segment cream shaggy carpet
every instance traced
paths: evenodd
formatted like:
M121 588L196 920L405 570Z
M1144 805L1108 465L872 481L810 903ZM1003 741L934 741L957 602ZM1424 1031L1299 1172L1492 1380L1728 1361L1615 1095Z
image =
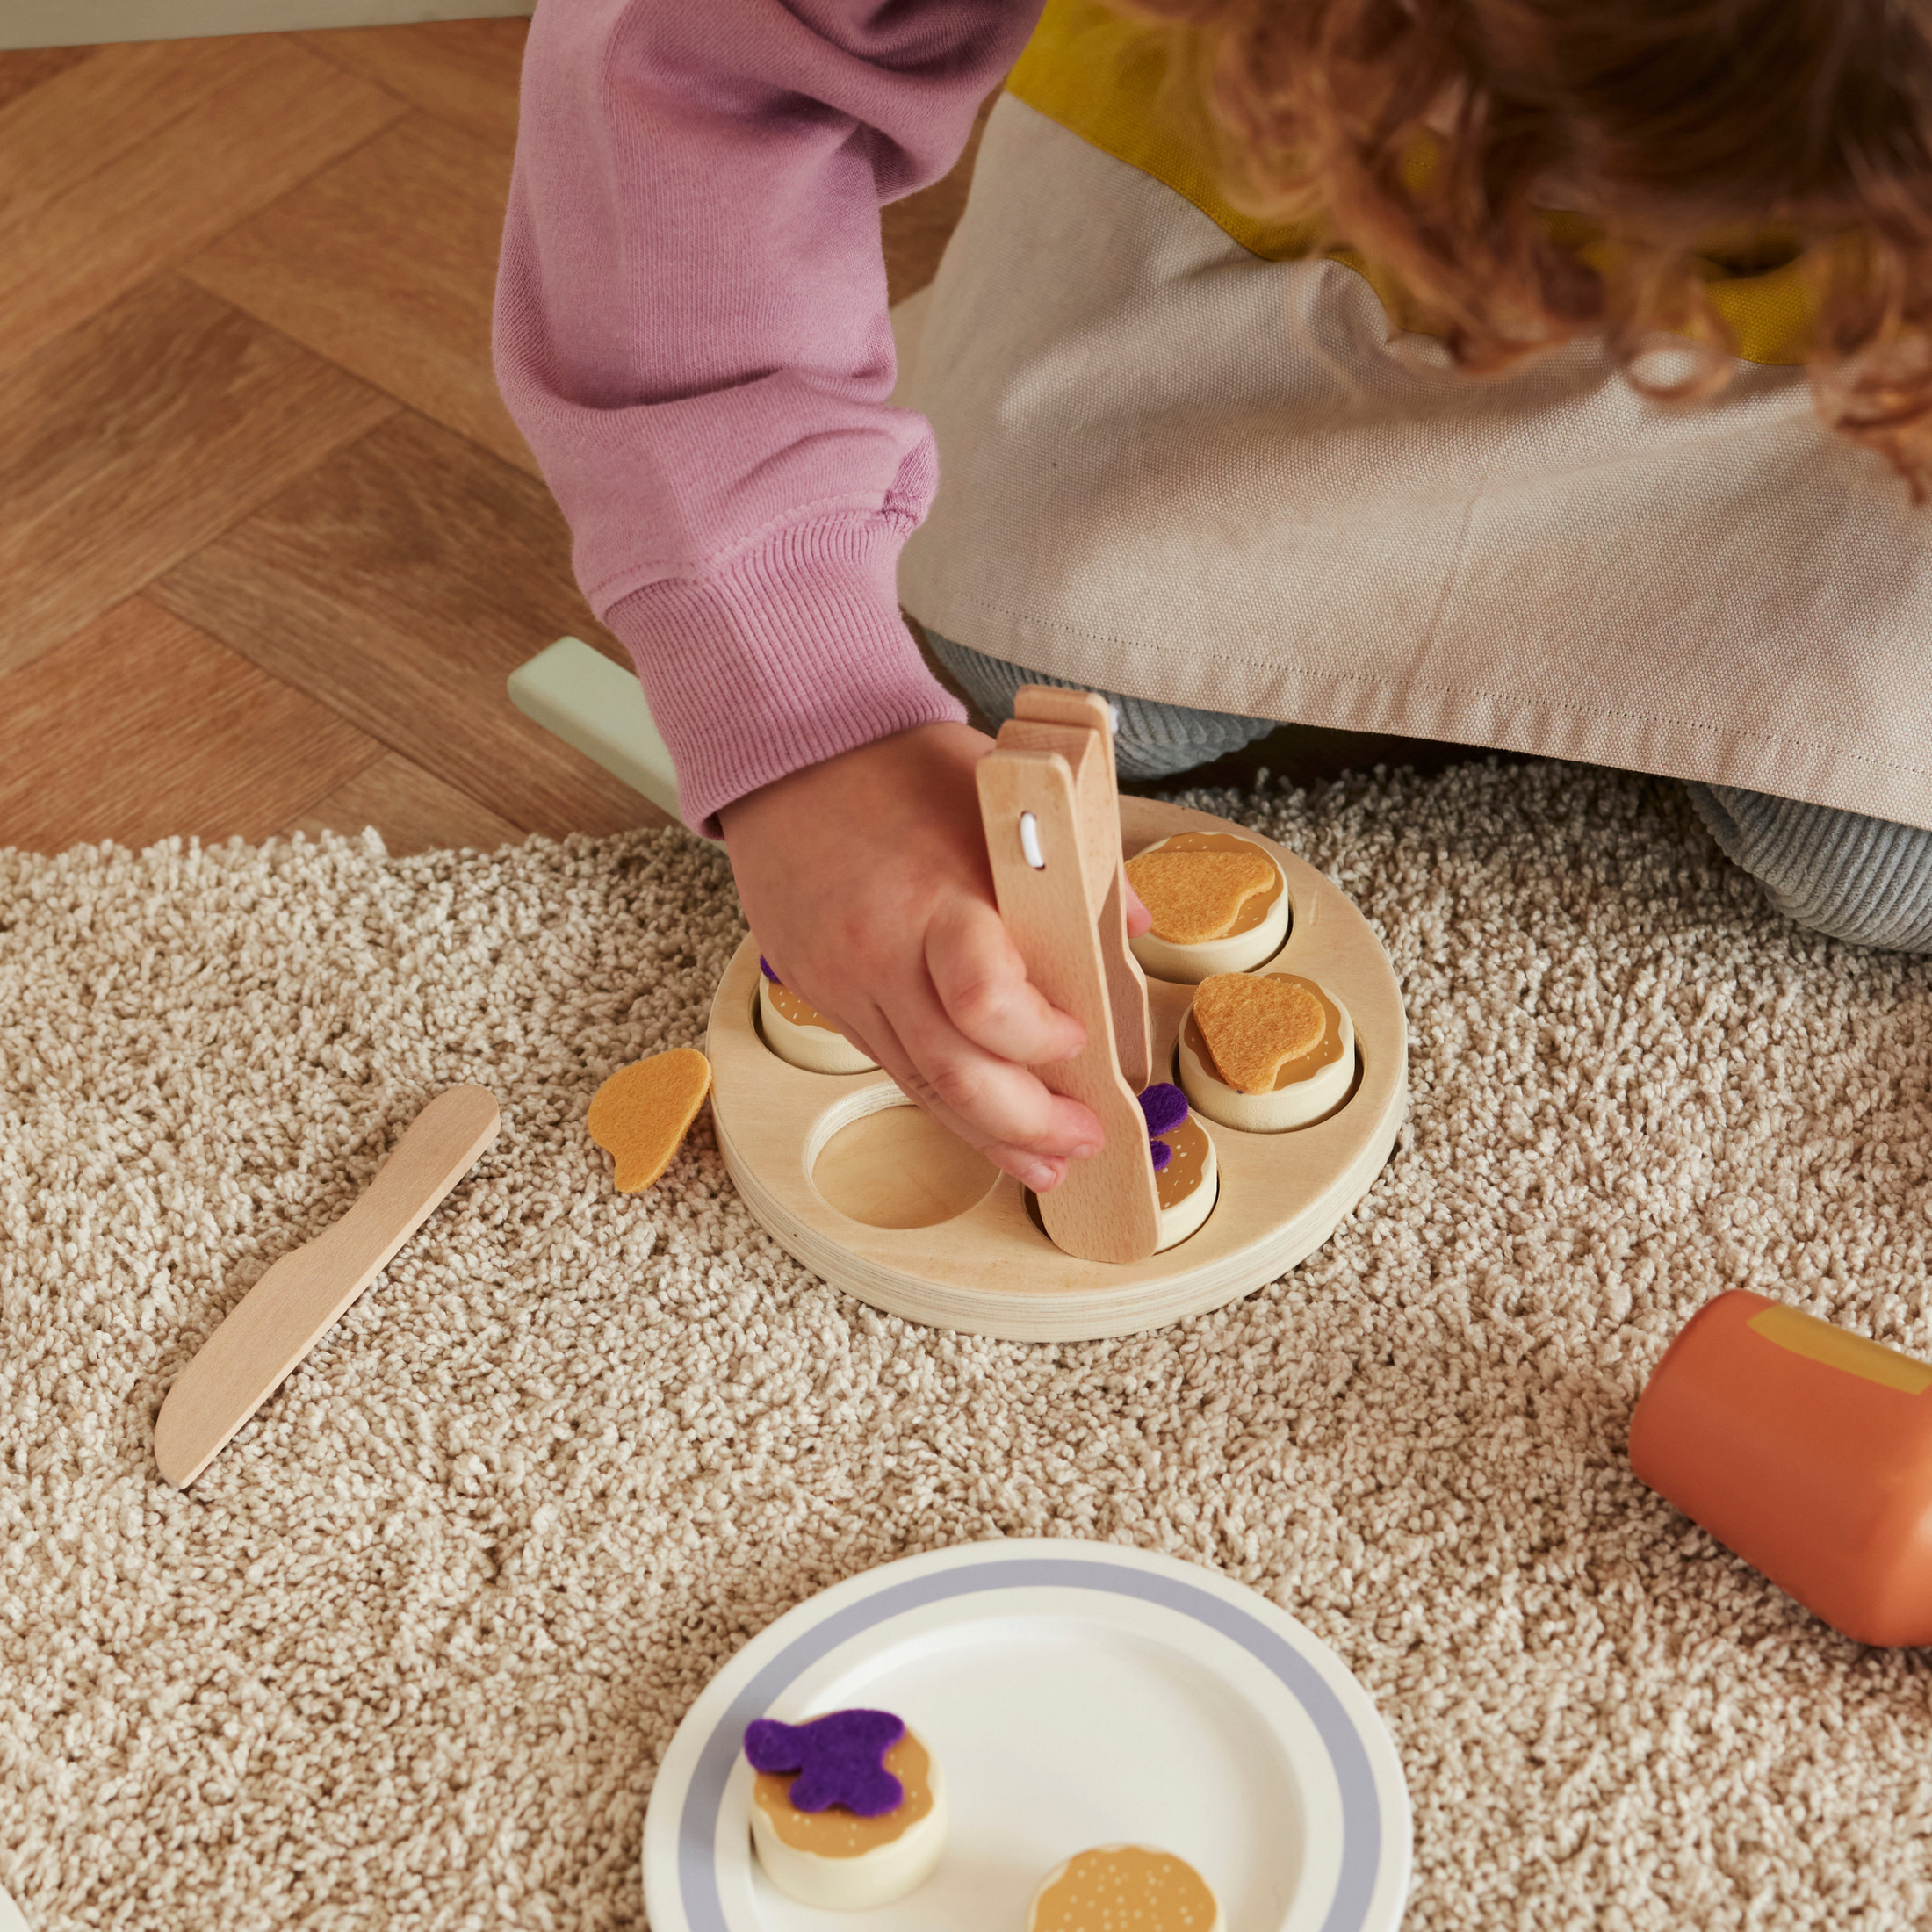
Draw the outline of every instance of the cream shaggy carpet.
M1213 1317L1134 1339L1049 1349L962 1338L886 1320L808 1278L747 1220L702 1128L656 1192L618 1198L582 1124L590 1094L621 1063L701 1036L709 992L740 928L721 857L674 833L395 861L355 843L0 858L0 1877L39 1932L84 1928L638 1928L639 1827L657 1756L698 1688L747 1635L816 1589L896 1554L996 1535L1075 1533L1170 1551L1248 1582L1311 1624L1361 1676L1392 1725L1417 1804L1416 1928L1907 1927L1932 1922L1932 1675L1923 1656L1863 1652L1820 1626L1637 1485L1622 1453L1632 1401L1672 1332L1720 1287L1745 1284L1928 1354L1928 1151L1932 1143L1932 967L1797 934L1763 912L1668 786L1541 764L1353 782L1314 794L1201 799L1285 838L1357 896L1397 960L1414 1030L1413 1114L1389 1170L1331 1244L1287 1279ZM170 1376L269 1261L339 1215L429 1092L481 1080L501 1099L505 1132L467 1182L191 1495L156 1478L148 1435Z

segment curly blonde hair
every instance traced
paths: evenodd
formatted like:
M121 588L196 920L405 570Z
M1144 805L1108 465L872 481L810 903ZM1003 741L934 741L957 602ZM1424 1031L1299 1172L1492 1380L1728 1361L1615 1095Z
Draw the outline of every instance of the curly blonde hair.
M1735 343L1704 290L1716 237L1755 235L1757 270L1797 262L1815 300L1810 371L1820 415L1837 430L1885 455L1923 500L1932 468L1932 0L1128 0L1128 10L1170 25L1221 134L1231 188L1253 212L1319 217L1339 239L1389 265L1434 317L1457 364L1471 372L1499 371L1582 334L1599 335L1636 387L1669 400L1705 396L1729 378ZM1553 231L1550 207L1585 211L1611 242L1594 268ZM1692 345L1693 372L1662 383L1639 366L1663 331Z

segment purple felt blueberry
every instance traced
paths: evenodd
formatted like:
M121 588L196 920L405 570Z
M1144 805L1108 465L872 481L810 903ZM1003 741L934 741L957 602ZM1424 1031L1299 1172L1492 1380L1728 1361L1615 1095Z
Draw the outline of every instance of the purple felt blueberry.
M1172 1149L1166 1141L1156 1139L1150 1142L1152 1168L1157 1173L1164 1171L1172 1159Z
M1146 1087L1138 1097L1150 1139L1173 1132L1189 1118L1188 1104L1181 1089L1171 1083L1156 1083Z
M761 954L759 961L760 969L764 977L775 985L782 985L782 983L766 958Z
M894 1811L904 1800L904 1786L882 1763L885 1752L905 1734L904 1719L884 1711L858 1709L838 1712L796 1727L768 1719L753 1720L745 1731L745 1754L756 1771L775 1773L798 1772L789 1791L789 1803L798 1811L815 1813L837 1806L860 1817L875 1817Z

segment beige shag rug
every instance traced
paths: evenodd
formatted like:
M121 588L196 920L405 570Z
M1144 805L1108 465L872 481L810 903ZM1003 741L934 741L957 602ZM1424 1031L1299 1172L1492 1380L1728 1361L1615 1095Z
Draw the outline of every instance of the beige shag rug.
M1667 784L1539 764L1356 781L1311 794L1197 798L1285 839L1357 897L1399 967L1413 1031L1413 1114L1388 1170L1331 1243L1288 1278L1215 1316L1135 1339L1043 1348L931 1333L877 1315L808 1277L747 1219L702 1127L655 1192L619 1198L583 1125L590 1094L621 1063L702 1034L709 994L740 928L722 857L675 833L392 861L371 841L0 858L0 1875L38 1932L83 1928L638 1928L639 1827L658 1756L695 1694L746 1637L813 1590L891 1556L1001 1534L1078 1534L1171 1552L1249 1582L1314 1626L1361 1677L1393 1727L1416 1804L1415 1928L1913 1927L1932 1922L1932 1675L1921 1655L1864 1652L1818 1625L1639 1486L1623 1457L1632 1402L1672 1332L1709 1295L1746 1284L1907 1349L1932 1353L1927 1278L1932 967L1808 938L1764 912ZM459 1079L487 1083L506 1117L494 1150L190 1495L157 1479L149 1430L169 1378L269 1262L339 1215L428 1093Z

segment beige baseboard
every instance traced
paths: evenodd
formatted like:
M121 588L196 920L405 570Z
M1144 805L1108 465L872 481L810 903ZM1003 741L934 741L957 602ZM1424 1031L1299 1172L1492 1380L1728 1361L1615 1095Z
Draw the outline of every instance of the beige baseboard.
M0 50L270 32L355 27L437 20L528 15L535 0L0 0Z

